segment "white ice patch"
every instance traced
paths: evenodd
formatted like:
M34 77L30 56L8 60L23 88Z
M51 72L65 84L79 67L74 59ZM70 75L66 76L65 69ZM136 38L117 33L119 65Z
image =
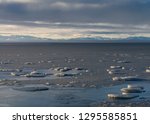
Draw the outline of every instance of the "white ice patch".
M0 79L15 80L38 80L47 79L51 79L66 78L76 76L82 73L87 72L87 69L80 69L65 67L56 67L58 68L44 69L26 69L28 68L20 69L0 69Z

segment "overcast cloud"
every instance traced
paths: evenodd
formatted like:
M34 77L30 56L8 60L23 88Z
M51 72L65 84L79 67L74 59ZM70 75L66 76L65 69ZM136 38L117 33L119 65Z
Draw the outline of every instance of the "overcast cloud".
M149 17L150 9L150 0L0 0L0 36L7 35L30 35L36 37L42 37L53 39L59 39L63 38L67 39L72 38L89 37L94 38L92 37L120 38L132 36L144 36L149 37L150 27L150 15ZM13 26L13 33L8 29ZM41 30L41 32L36 31L37 28ZM46 33L44 34L37 35L42 32ZM19 29L20 30L20 34L16 31ZM65 35L63 34L65 30ZM71 33L67 31L72 31Z

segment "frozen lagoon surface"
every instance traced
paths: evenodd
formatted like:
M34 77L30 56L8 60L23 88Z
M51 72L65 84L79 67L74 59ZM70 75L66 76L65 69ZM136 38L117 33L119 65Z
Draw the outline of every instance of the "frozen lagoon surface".
M150 74L147 70L149 69L150 65L150 44L81 44L39 44L41 43L33 44L34 43L18 44L0 44L0 106L67 106L127 106L150 106ZM120 88L126 88L128 84L135 85L143 86L145 92L138 93L139 97L124 100L120 99L108 99L107 95L112 93L117 94L121 94ZM38 74L43 76L33 75L29 77L25 76L30 74L35 71L39 73ZM16 75L11 75L13 73L18 74Z

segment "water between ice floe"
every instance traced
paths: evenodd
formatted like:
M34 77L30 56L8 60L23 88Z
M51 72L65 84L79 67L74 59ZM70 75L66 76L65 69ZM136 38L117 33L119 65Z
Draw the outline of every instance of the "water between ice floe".
M26 106L30 107L39 106L37 107L44 106L48 106L52 107L59 106L67 107L72 106L72 107L77 106L81 107L82 106L95 106L102 102L107 101L108 101L107 94L110 93L120 93L120 89L124 87L127 87L127 84L122 84L120 85L112 86L108 87L98 88L80 88L70 87L48 86L49 90L33 92L24 91L14 90L12 86L9 87L3 86L0 87L0 106L21 106L26 107ZM147 82L139 82L141 83L136 83L136 84L144 86L145 90L145 92L139 94L139 97L137 98L132 99L128 100L124 100L124 102L134 102L142 100L141 98L150 99L150 84ZM45 85L30 85L28 86L24 86L27 87L45 87ZM131 84L133 83L128 83Z

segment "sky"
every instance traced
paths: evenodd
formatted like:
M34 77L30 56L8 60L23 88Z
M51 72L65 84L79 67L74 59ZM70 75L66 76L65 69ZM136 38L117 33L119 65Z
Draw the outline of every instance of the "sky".
M141 37L150 38L150 0L0 0L0 40L7 41L15 40L20 40L25 38L29 38L44 40L61 40L82 39L86 39L108 40L125 39L137 37Z

